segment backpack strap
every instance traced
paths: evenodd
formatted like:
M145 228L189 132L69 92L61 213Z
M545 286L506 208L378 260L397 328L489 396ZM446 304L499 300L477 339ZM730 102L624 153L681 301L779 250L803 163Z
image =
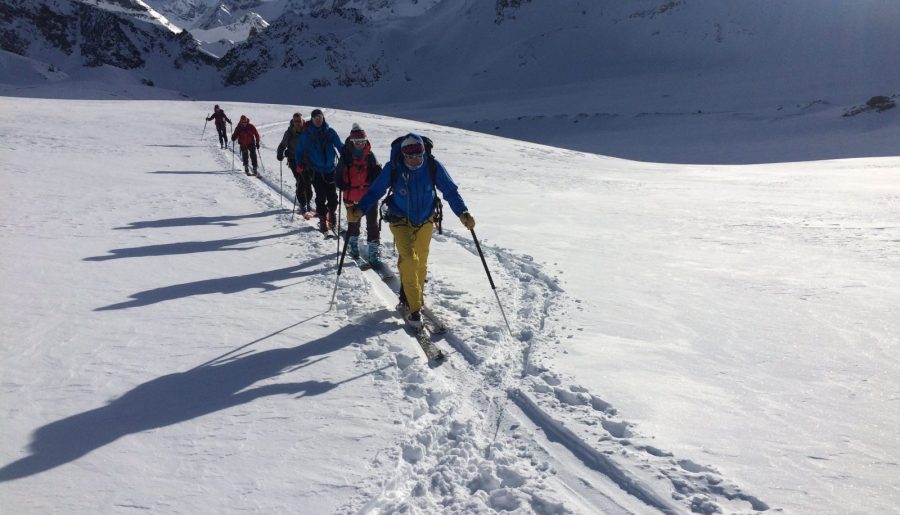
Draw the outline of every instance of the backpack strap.
M437 163L433 155L429 151L427 156L430 173L432 181L433 192L434 192L433 218L439 234L442 234L442 221L443 217L442 208L442 202L438 195L436 185Z

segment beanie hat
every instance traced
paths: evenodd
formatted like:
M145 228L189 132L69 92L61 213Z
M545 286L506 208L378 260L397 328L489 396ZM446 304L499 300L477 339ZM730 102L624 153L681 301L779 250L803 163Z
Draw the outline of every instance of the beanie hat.
M367 135L365 131L357 123L353 123L349 138L352 141L363 141L367 140Z
M401 144L401 153L408 155L417 155L424 154L425 148L421 140L413 135L409 135L403 140Z
M247 116L243 115L241 115L240 120L240 122L249 122L249 118Z
M310 117L313 118L317 116L322 116L324 119L324 114L321 109L314 109L311 113Z
M292 115L292 119L297 120L303 120L303 117L301 113L300 112L296 112Z

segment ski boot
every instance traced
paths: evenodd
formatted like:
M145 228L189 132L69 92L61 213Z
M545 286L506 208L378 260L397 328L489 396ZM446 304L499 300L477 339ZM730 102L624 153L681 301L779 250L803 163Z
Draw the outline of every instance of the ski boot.
M422 325L422 318L419 310L414 312L409 313L405 316L405 320L408 325L413 328L417 330L421 329Z
M348 249L350 257L354 259L359 259L360 255L358 245L358 236L351 236L348 241Z
M382 264L381 257L381 248L379 240L376 240L368 242L368 262L375 266Z

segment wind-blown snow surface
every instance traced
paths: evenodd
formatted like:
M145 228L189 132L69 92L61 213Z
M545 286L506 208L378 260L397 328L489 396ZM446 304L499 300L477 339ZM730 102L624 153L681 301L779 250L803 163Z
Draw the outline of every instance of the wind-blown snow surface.
M391 286L349 264L340 277L334 310L327 310L335 283L336 245L290 214L274 152L291 112L311 107L221 104L232 119L246 113L263 133L262 181L231 171L232 155L216 147L212 125L200 136L210 104L164 101L58 101L1 97L2 293L0 504L4 513L151 511L169 513L392 513L628 513L685 512L890 513L899 504L900 336L900 157L744 166L685 166L630 162L374 115L326 110L327 118L343 137L353 121L363 124L382 162L391 139L412 129L431 137L479 223L476 229L498 291L492 292L471 237L450 214L432 244L428 301L451 328L437 343L451 354L447 364L432 370L394 314ZM514 337L507 335L497 298L511 321Z

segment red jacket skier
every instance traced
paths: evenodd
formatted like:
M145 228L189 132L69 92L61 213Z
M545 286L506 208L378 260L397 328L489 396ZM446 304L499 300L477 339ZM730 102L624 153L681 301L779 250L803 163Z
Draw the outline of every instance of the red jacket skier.
M251 124L248 116L242 115L231 137L232 142L236 140L240 146L243 165L247 175L258 175L257 149L261 146L260 136L255 126ZM248 156L252 162L253 172L250 172L248 166Z
M382 169L371 149L366 132L355 122L350 134L341 150L336 176L337 187L342 191L343 200L348 211L348 249L351 257L355 259L360 257L358 242L361 223L360 217L351 217L350 213L369 188ZM368 251L367 260L374 265L380 264L380 227L377 219L378 205L374 205L364 215L366 219Z

